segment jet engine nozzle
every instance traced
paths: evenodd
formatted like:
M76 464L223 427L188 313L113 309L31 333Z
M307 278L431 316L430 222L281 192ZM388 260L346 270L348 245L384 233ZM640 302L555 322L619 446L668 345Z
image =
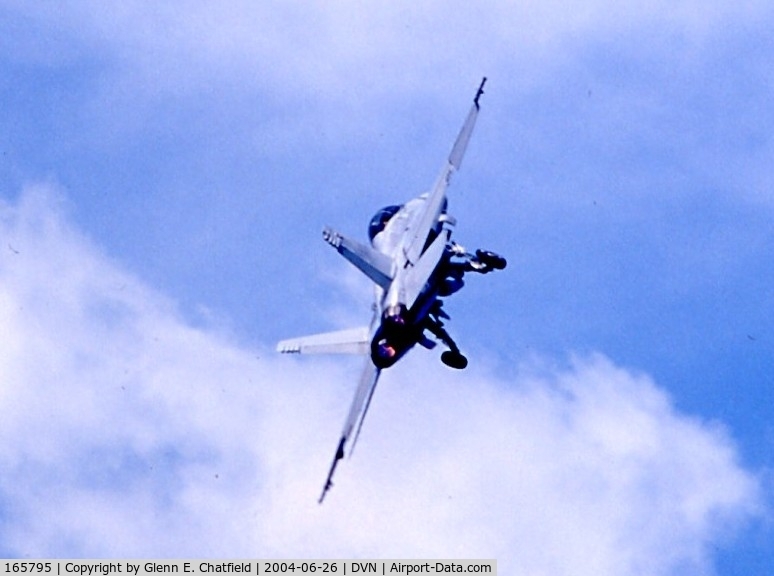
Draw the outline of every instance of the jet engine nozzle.
M387 307L383 314L381 323L377 330L371 343L371 357L375 366L381 369L388 368L398 361L405 353L417 343L416 328L411 323L406 306L402 304L398 304Z

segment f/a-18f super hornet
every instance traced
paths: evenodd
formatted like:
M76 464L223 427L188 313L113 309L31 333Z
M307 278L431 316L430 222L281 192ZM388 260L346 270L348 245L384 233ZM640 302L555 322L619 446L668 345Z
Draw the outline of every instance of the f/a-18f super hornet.
M280 341L277 350L284 353L333 353L360 354L368 356L319 500L320 504L332 485L332 478L338 461L353 450L381 371L392 366L416 345L432 350L440 340L448 349L441 354L441 361L454 369L464 369L469 363L443 326L449 318L443 308L443 299L463 288L463 276L469 272L485 273L506 268L506 259L492 252L481 250L470 253L451 239L452 228L457 222L447 211L446 191L453 173L459 169L476 121L485 81L484 77L477 91L470 111L455 142L450 154L431 190L401 205L388 206L378 211L370 222L368 230L370 245L360 243L329 228L323 230L323 239L373 281L375 288L374 314L369 326ZM352 437L352 447L346 446Z

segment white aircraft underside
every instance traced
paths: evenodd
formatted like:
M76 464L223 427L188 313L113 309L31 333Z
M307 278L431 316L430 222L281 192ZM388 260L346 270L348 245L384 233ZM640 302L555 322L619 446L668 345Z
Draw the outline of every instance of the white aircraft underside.
M467 360L443 327L443 320L449 318L443 310L441 298L451 295L462 287L464 274L471 271L485 273L506 267L505 259L491 252L478 250L472 255L450 239L455 220L446 213L447 202L446 191L453 173L459 169L479 112L479 98L483 94L484 78L477 92L471 109L438 178L430 191L399 206L385 207L374 216L369 227L370 245L348 238L329 228L324 229L323 238L375 283L374 314L368 326L280 341L277 347L279 352L304 354L335 353L365 355L366 361L319 502L321 503L330 487L337 463L347 452L351 455L382 369L390 367L417 344L429 349L437 345L426 332L450 348L440 356L447 366L459 369L467 367Z

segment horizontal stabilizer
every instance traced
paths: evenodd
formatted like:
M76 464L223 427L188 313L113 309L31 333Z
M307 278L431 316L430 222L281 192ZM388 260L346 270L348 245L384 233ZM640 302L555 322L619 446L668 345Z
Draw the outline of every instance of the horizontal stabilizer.
M375 283L385 290L392 280L392 260L388 257L370 246L362 244L344 236L327 226L323 231L323 238L327 242Z
M365 355L369 353L370 342L368 326L351 329L324 333L280 341L277 346L277 351L283 353L310 354L348 354Z

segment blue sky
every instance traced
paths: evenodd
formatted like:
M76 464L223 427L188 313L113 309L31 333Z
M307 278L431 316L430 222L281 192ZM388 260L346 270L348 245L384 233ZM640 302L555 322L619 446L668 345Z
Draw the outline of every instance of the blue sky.
M764 2L584 2L571 8L551 2L424 3L180 3L168 8L137 0L114 7L87 1L52 4L0 1L0 196L3 201L0 270L0 317L8 340L0 357L5 447L0 463L0 551L10 556L65 556L497 556L511 573L709 574L762 573L774 567L770 521L773 455L774 283L771 73L773 12ZM431 352L418 351L384 378L355 458L347 462L324 509L313 507L359 368L348 359L277 359L271 350L276 339L362 323L368 315L369 285L319 240L324 224L365 239L367 221L378 208L416 196L434 181L483 74L489 76L483 109L464 164L449 192L459 243L498 250L510 260L505 273L474 279L448 305L451 332L471 358L471 370L452 375Z

